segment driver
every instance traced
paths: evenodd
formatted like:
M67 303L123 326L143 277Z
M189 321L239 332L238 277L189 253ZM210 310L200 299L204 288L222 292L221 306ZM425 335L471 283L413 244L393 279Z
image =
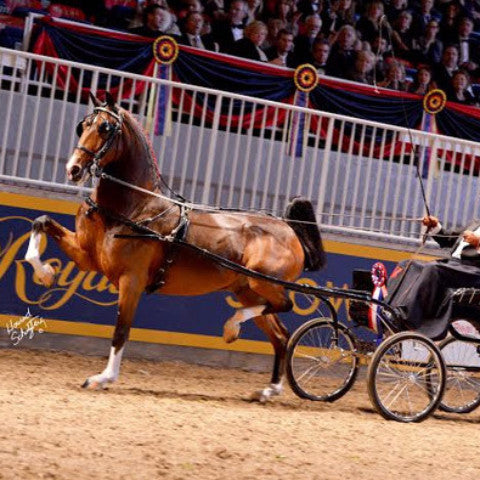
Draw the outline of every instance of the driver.
M438 219L434 216L425 216L422 221L427 230L442 248L451 248L450 257L426 263L422 267L418 277L408 288L402 296L401 304L397 302L396 312L409 328L419 329L430 321L436 321L438 330L440 326L437 322L441 321L444 332L452 315L453 300L446 290L450 289L470 287L480 288L480 221L471 224L465 231L457 232L444 230ZM396 305L394 299L392 304Z

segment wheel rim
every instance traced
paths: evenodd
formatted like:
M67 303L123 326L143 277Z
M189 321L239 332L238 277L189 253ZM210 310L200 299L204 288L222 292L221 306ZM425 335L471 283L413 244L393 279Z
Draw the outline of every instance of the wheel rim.
M306 331L301 337L294 348L291 359L291 371L297 386L305 396L328 400L331 397L335 397L351 380L356 370L357 361L353 341L340 329L334 329L332 325L326 323L321 325L315 325ZM338 331L338 340L335 338Z
M442 360L432 343L426 339L416 338L399 339L390 348L386 348L379 358L375 376L375 393L378 404L383 413L388 417L402 421L417 421L426 417L437 405L442 395L444 379L444 373Z
M470 411L480 403L480 356L478 352L476 344L454 340L444 344L441 350L446 364L447 372L446 388L440 405L444 410L456 412L460 413Z

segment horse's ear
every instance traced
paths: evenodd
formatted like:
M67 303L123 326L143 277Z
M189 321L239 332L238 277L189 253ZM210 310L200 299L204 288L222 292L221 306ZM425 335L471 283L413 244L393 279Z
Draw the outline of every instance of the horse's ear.
M107 106L111 108L113 108L115 105L115 101L113 97L110 92L107 91L105 94L105 98Z
M95 107L99 107L101 106L101 102L95 97L91 91L89 92L90 98Z

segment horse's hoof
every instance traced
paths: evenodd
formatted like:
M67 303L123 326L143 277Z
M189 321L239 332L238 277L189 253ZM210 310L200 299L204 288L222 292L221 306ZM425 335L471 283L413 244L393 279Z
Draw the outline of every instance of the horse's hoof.
M233 319L229 319L224 325L223 337L225 342L227 343L231 343L235 341L238 337L240 332L240 326L238 322L234 321L231 320Z
M54 268L49 264L45 264L41 266L41 271L37 273L38 276L41 282L44 286L48 288L52 287L55 281L56 273Z
M99 390L106 389L106 384L99 381L88 379L82 384L82 388L89 390Z
M250 397L250 401L264 404L268 401L270 400L270 395L266 395L265 392L265 388L264 390L254 391Z
M260 403L265 403L270 400L274 396L278 396L283 392L283 388L281 383L275 384L273 383L261 390L255 392L250 396L251 401L256 401Z

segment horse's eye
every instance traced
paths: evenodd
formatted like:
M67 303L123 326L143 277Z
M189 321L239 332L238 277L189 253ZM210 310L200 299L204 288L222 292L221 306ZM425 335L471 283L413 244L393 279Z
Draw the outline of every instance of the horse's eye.
M110 123L105 121L101 123L98 129L99 133L104 134L109 134L113 127Z

